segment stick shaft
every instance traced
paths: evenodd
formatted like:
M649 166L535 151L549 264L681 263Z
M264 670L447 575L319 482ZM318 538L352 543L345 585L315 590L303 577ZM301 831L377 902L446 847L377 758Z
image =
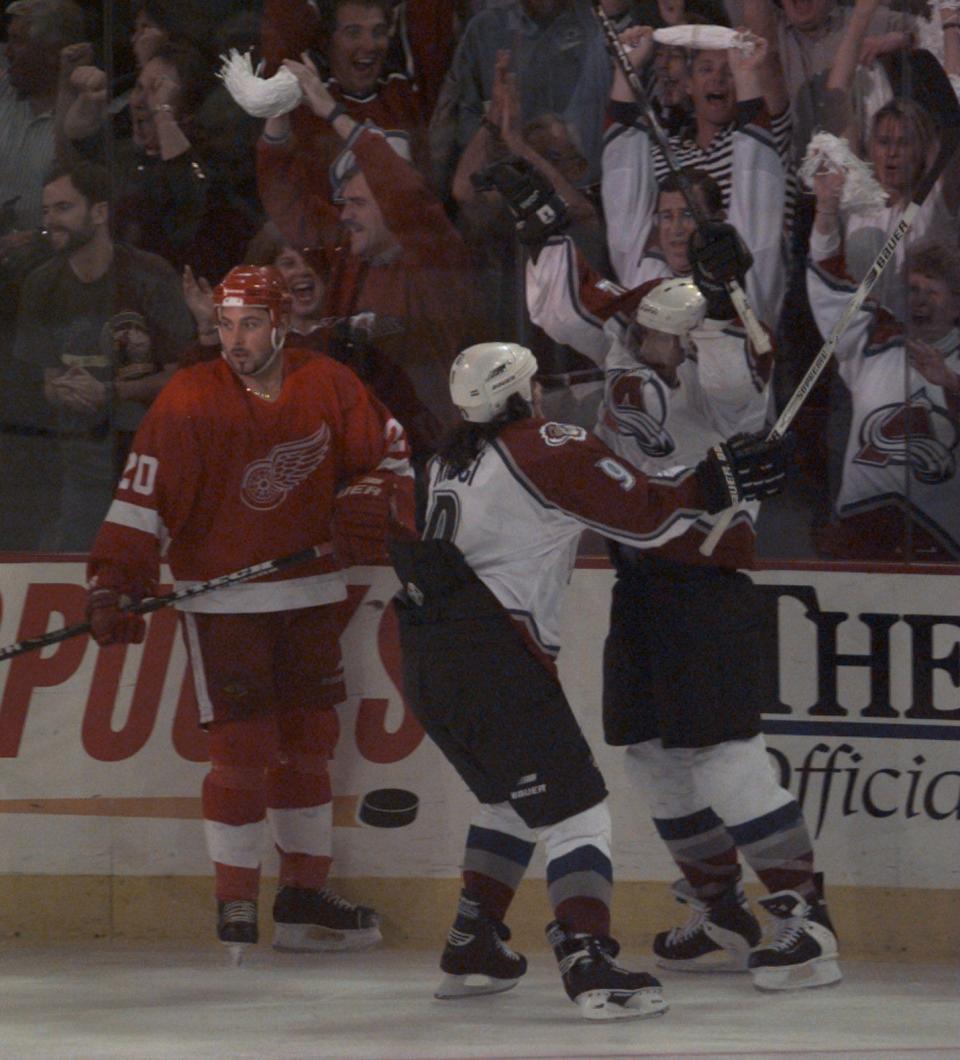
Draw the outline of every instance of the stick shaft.
M123 610L133 613L149 613L194 597L270 574L315 558L328 551L329 545L315 546L272 560L266 561L160 596L147 598ZM0 650L0 662L20 654L45 647L90 632L92 626L88 621L23 640Z

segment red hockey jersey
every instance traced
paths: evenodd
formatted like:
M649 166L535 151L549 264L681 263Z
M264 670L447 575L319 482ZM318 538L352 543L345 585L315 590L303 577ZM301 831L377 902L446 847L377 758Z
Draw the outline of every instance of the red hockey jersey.
M395 474L412 499L412 476L404 430L349 369L322 355L302 350L283 350L285 379L278 400L269 403L251 394L224 361L206 362L178 371L151 407L138 430L112 505L92 549L89 566L90 581L140 596L155 593L160 557L165 554L179 588L330 541L331 510L336 490L358 475L375 469ZM286 610L343 599L344 578L332 549L320 558L259 581L235 585L181 602L182 610L230 612Z

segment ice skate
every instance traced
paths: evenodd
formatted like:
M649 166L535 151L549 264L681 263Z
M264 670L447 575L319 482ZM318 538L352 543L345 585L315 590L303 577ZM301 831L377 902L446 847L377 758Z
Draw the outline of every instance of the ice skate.
M462 891L456 918L448 933L447 942L441 957L440 966L445 975L434 994L436 998L445 1000L506 991L514 987L527 968L526 959L505 944L510 937L509 929L500 921L487 916L482 911L479 902Z
M689 907L690 915L685 925L656 934L653 946L657 965L672 970L690 972L746 972L751 950L761 941L760 925L750 910L738 876L728 889L717 898L707 901L697 898L686 880L681 879L670 887L679 902Z
M756 989L768 991L789 990L826 986L843 978L838 961L837 939L824 902L820 896L811 905L795 891L784 890L760 899L760 903L775 919L774 938L769 946L754 950L749 959L749 966Z
M365 949L376 945L382 938L379 926L379 916L372 908L354 904L327 889L318 890L283 886L277 893L273 909L275 925L273 943L275 949L287 952L318 952Z
M226 946L232 964L240 965L249 946L258 942L258 926L257 903L251 900L218 900L218 910L217 933L220 942Z
M584 1018L594 1020L606 1020L632 1018L647 1018L660 1015L667 1010L659 981L647 973L629 971L616 964L614 960L620 948L614 939L571 933L559 922L555 921L547 926L547 937L557 958L564 986L570 999L578 1005Z

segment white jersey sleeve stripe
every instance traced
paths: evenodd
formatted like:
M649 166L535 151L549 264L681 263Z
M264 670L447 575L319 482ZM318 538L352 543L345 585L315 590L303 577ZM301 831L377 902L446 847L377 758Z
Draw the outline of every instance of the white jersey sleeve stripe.
M105 522L112 523L149 534L159 541L167 540L167 532L162 520L156 510L133 504L129 502L115 499L112 503L106 515Z

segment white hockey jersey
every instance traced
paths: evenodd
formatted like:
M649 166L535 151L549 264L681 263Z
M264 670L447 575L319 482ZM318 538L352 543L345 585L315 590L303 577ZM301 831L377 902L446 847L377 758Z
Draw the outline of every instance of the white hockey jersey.
M702 505L697 477L688 467L654 481L619 461L611 450L585 428L530 418L509 425L460 473L436 457L428 464L429 498L424 537L449 539L462 551L468 563L508 612L523 624L538 649L551 656L558 652L562 599L573 568L580 532L588 527L628 545L644 548L684 533Z
M837 515L846 519L892 506L903 508L952 556L960 559L960 479L956 463L960 454L960 395L929 381L908 362L901 326L870 301L861 308L841 336L836 351L839 373L852 395L852 420L845 452L842 482L836 502ZM842 257L819 265L808 263L807 279L810 302L819 330L828 335L857 288L844 273ZM955 373L960 373L960 334L955 328L935 345L946 354L945 364Z
M734 434L764 429L770 402L771 357L757 357L738 322L706 321L689 335L695 351L679 368L677 386L668 386L655 371L639 363L628 347L628 328L637 306L656 280L626 293L612 281L598 280L568 237L555 237L546 245L534 270L528 272L527 292L532 316L554 338L568 343L603 367L606 376L596 432L621 457L651 476L667 469L696 463L711 445ZM743 506L709 562L727 566L745 567L752 563L754 527L759 505ZM715 519L703 513L691 527L691 533L660 551L688 562L704 562L697 549Z
M786 253L783 233L786 187L786 172L778 145L770 130L770 119L763 107L754 106L752 100L738 107L741 123L732 136L732 159L729 189L722 187L728 202L726 220L736 228L755 260L745 279L745 293L759 320L772 327L778 318L786 282ZM604 145L602 191L610 259L619 281L628 288L671 274L663 258L649 248L659 193L650 136L643 122L631 125L613 124L606 133ZM547 324L540 324L554 338Z
M823 262L843 252L850 277L858 282L867 274L892 231L902 220L906 206L886 206L852 213L844 219L843 234L838 231L829 236L821 235L814 226L810 236L809 255L815 262ZM871 293L872 299L902 321L907 319L907 286L906 265L910 250L942 233L955 231L956 220L947 207L941 188L938 183L917 211L906 234L897 246L892 257L875 283Z
M651 476L673 471L679 465L694 465L712 445L737 433L761 431L765 426L771 358L754 356L741 328L709 319L689 334L693 349L677 369L676 383L670 386L654 369L638 363L628 346L619 319L613 318L605 325L609 343L605 367L604 393L596 433L623 459ZM743 505L710 562L718 565L749 566L753 559L753 530L760 503ZM688 562L704 562L697 551L703 535L708 534L717 517L702 512L693 523L689 532L660 549L660 553Z

